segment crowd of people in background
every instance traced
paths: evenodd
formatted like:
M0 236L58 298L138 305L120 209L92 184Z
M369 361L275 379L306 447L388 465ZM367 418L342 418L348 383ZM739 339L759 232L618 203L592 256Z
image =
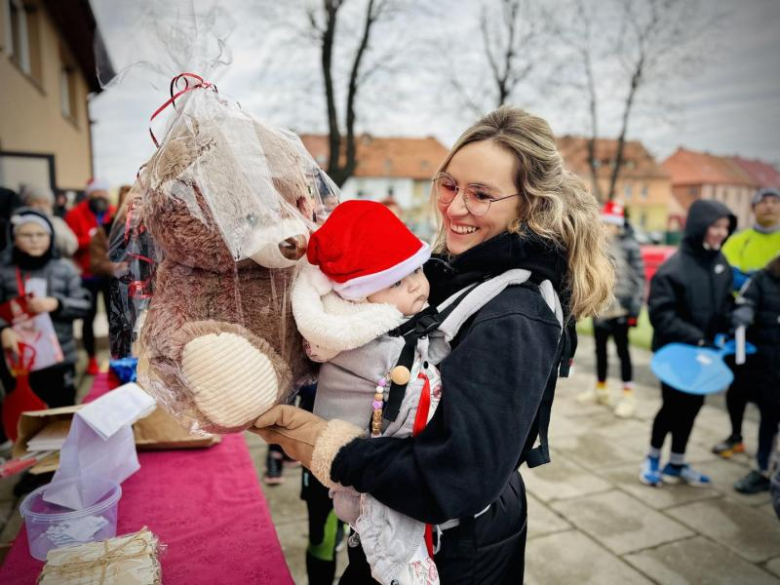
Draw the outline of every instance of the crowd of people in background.
M736 219L727 206L712 200L698 200L690 207L681 244L677 252L660 267L649 284L645 282L645 269L639 245L622 204L611 201L604 204L601 219L609 235L611 259L617 276L612 304L592 321L596 353L596 384L577 395L578 402L602 404L612 409L617 417L627 418L636 414L629 330L637 325L645 299L653 335L653 352L672 342L697 346L714 347L718 336L734 337L737 327L746 327L747 341L758 349L741 364L736 364L734 353L724 357L735 378L725 394L731 429L727 437L712 448L713 453L727 459L746 450L741 429L748 401L756 405L760 415L755 468L734 484L734 490L744 494L756 494L770 490L774 454L780 421L780 305L780 191L766 188L756 191L752 201L755 224L735 234ZM641 467L640 480L650 486L683 482L695 486L710 486L711 478L689 466L684 455L698 414L705 401L704 396L686 393L662 382L662 404L653 420L649 451ZM622 391L617 401L608 385L608 339L613 338L620 364ZM666 436L671 435L671 451L665 466L660 460ZM780 491L780 472L776 479Z
M761 188L751 200L756 222L753 226L733 235L737 219L723 203L710 200L697 200L689 210L683 241L677 253L661 266L651 283L648 304L650 321L653 327L653 351L674 342L700 346L714 346L718 335L733 336L737 328L746 327L746 339L758 350L738 366L733 356L726 358L735 378L727 392L727 404L732 430L727 438L713 447L713 452L725 458L744 451L742 424L747 402L754 402L759 408L760 418L756 467L734 484L734 489L747 495L765 492L771 488L771 457L780 419L780 370L777 366L780 348L780 191ZM663 403L653 422L650 447L640 473L641 482L652 486L681 482L704 487L712 482L708 476L693 469L685 460L686 447L698 413L704 402L703 396L686 393L662 383ZM661 467L661 452L667 434L671 434L671 451L667 465ZM778 471L776 488L780 491L780 475Z
M67 196L57 195L49 188L38 186L23 186L18 193L6 188L0 189L0 304L27 296L26 307L31 315L46 313L50 316L59 347L57 364L29 372L29 384L33 392L49 407L73 405L76 400L76 365L78 361L78 348L74 334L74 320L82 320L82 346L87 355L85 375L98 375L94 326L99 292L106 291L111 273L100 269L107 261L107 238L116 208L110 203L109 184L93 179L86 186L82 200L69 205ZM6 358L0 361L0 396L4 397L15 390L16 379L8 363L16 360L24 346L12 323L0 318L0 333ZM20 481L15 491L23 493L36 486L27 481ZM0 446L7 448L10 443L0 425ZM128 192L129 187L121 187L120 194Z

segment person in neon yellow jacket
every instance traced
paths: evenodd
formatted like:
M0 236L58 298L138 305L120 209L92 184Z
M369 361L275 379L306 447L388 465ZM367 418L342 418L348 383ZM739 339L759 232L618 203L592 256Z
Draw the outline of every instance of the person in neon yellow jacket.
M753 197L752 206L755 217L755 223L753 227L744 230L734 235L727 241L722 250L732 268L734 276L734 291L739 291L752 274L766 266L780 251L780 191L770 188L758 190Z
M740 291L753 274L765 267L780 251L780 192L776 189L760 189L755 194L752 201L755 223L753 227L739 232L727 240L722 250L732 268L735 291ZM727 361L734 373L734 380L726 395L726 403L731 425L731 433L726 439L713 446L712 452L725 458L730 458L733 454L744 452L745 448L742 438L742 425L747 402L755 400L754 391L754 367L750 359L745 365L734 365L733 358Z

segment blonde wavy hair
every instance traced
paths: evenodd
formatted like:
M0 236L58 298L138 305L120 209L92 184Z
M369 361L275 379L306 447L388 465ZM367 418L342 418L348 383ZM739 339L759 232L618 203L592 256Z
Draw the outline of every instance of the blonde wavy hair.
M613 267L607 252L606 234L601 223L599 205L580 178L566 169L556 146L552 131L545 120L517 108L503 106L485 116L461 135L437 171L437 175L446 170L454 154L466 145L490 139L516 158L515 186L523 195L519 200L519 217L509 227L509 232L522 234L523 223L540 236L565 249L568 261L567 287L571 296L569 309L575 320L594 315L611 300L615 277ZM436 206L436 212L439 228L434 248L438 252L446 252L446 241L440 214ZM432 190L432 199L435 207L435 194Z

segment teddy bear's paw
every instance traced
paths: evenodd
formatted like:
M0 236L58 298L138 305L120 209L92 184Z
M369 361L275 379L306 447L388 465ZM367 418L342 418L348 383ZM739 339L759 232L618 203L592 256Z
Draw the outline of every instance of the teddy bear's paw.
M213 424L226 428L237 428L255 419L276 404L279 387L279 378L271 360L247 339L237 334L224 332L204 335L194 338L185 345L182 357L182 368L197 407Z

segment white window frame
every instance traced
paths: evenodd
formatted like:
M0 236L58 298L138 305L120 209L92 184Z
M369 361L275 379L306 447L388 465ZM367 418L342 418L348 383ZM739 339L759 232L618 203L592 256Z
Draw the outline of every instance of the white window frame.
M29 76L31 75L31 68L27 20L25 7L22 0L6 0L5 4L6 14L6 33L8 41L8 52L14 59L24 73ZM18 20L20 54L15 56L13 30L11 5L12 3L17 12Z
M3 0L4 43L3 44L3 48L8 52L9 56L13 54L13 46L11 20L10 0Z

